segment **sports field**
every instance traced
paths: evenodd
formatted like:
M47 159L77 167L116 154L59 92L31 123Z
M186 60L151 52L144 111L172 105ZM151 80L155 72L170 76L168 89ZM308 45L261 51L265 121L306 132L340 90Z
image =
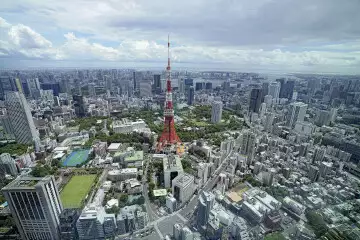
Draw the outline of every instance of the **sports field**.
M89 152L89 150L78 150L80 151L75 151L73 152L68 156L67 157L62 164L64 166L73 167L77 165L78 164L80 164L87 160Z
M77 208L81 207L81 203L82 201L86 196L89 192L94 181L96 177L96 173L92 175L77 175L73 176L60 193L60 197L64 208Z

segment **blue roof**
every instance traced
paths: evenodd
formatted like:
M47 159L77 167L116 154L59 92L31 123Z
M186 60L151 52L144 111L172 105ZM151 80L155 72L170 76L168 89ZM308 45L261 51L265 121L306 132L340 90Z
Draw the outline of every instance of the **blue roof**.
M8 206L8 202L5 202L1 204L0 207L3 207L4 208Z

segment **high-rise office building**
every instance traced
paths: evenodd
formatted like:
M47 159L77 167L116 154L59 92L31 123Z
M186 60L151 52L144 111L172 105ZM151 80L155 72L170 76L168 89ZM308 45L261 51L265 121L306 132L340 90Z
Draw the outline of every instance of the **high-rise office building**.
M269 85L268 94L272 96L274 102L277 103L278 103L280 91L280 83L278 82L271 82Z
M180 78L178 81L178 89L180 93L185 93L185 82L183 78Z
M31 78L26 80L27 82L27 87L29 92L29 96L34 99L39 99L40 97L40 84L38 78Z
M151 82L149 81L144 80L139 83L140 97L148 97L152 96L151 89Z
M75 111L75 115L78 117L85 117L86 113L86 109L84 99L82 95L73 95L74 107Z
M256 145L256 135L253 131L247 130L248 131L244 131L241 136L240 153L246 155L247 155L248 163L249 164L250 164L254 156Z
M60 239L59 232L59 225L60 221L59 217L63 209L62 205L56 185L55 180L53 176L48 176L41 178L23 176L18 178L2 189L4 195L9 205L10 209L18 230L22 239L27 240L47 240L51 239L58 240Z
M280 93L280 98L286 98L290 100L292 99L294 90L295 82L294 80L287 80L284 84L282 88L281 95Z
M60 233L60 239L63 240L73 240L78 239L78 236L76 228L76 224L77 220L79 217L80 213L78 209L64 209L61 213L59 217L60 221L59 229Z
M212 82L206 82L205 87L206 90L211 90L212 88Z
M203 82L196 82L195 86L195 90L198 91L199 91L203 89L204 89L204 87L205 83Z
M268 95L269 86L269 82L263 82L262 85L262 102L264 101L264 97L267 95Z
M181 238L182 225L178 224L180 223L175 223L173 226L173 238L176 240L180 240Z
M15 80L11 77L7 76L1 76L0 79L0 100L4 100L5 98L6 92L17 91Z
M308 178L313 182L314 182L318 181L320 176L319 173L319 168L317 166L311 165L310 165L309 169Z
M153 89L157 95L158 94L161 92L161 75L159 74L154 74L153 79Z
M212 104L211 118L211 122L214 123L219 123L221 121L222 115L222 102L220 101L214 101Z
M189 200L193 194L195 190L194 180L194 176L187 173L182 173L172 180L172 193L175 199L180 202L183 203Z
M36 150L38 150L39 144L39 137L37 132L35 126L29 106L27 102L23 93L17 92L6 92L6 99L5 104L10 122L11 122L14 135L17 142L25 144L31 144L35 143Z
M103 208L99 208L95 206L88 206L83 209L83 210L80 216L77 221L76 226L79 237L80 240L95 239L104 239L105 235L103 226L104 220L104 215L107 215L106 214Z
M106 90L109 90L111 93L113 90L113 84L112 77L108 75L105 75L104 78L106 86Z
M181 240L192 240L194 239L194 235L192 231L186 226L182 228L181 235Z
M90 83L89 82L88 87L89 96L93 97L96 96L95 85L95 83Z
M193 105L194 103L194 88L192 87L191 86L188 90L187 104L189 105Z
M0 126L2 127L4 136L3 134L4 139L15 139L14 132L11 122L11 121L5 109L1 112L0 119Z
M331 108L330 113L330 122L333 123L335 122L337 115L337 113L338 109L336 108Z
M262 96L262 89L257 88L253 88L251 91L250 95L249 108L249 113L250 113L254 112L259 113L260 105L262 101L261 102Z
M326 110L320 110L316 112L315 124L320 127L324 125L329 125L330 123L330 112Z
M210 192L203 191L200 195L198 199L198 206L197 219L197 223L199 227L203 227L206 226L209 218L210 212L213 206L214 202L215 196Z
M60 83L45 83L41 84L41 89L46 90L52 90L54 95L55 96L59 96L60 90Z
M283 98L284 96L284 90L285 80L286 82L285 78L279 78L281 79L276 79L276 82L278 82L280 86L279 97L279 98Z
M304 119L307 109L307 104L300 102L293 102L295 103L291 103L287 117L287 125L292 128L294 128L297 121L301 122L305 120Z
M3 175L8 174L14 176L14 177L17 176L18 172L14 159L11 157L9 153L4 153L0 155L0 174Z

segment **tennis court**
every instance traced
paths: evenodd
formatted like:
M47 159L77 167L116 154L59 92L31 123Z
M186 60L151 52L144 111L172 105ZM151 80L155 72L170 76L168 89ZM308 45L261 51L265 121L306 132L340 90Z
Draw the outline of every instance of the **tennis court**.
M63 166L72 167L73 167L86 161L88 157L89 153L89 150L87 149L85 150L81 150L72 152L65 160L62 164Z

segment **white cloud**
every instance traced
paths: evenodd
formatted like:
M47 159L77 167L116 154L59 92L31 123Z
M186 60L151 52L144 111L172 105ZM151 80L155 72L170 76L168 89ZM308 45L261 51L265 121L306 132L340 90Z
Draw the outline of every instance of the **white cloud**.
M110 62L154 62L161 66L166 65L167 57L167 48L166 43L159 44L159 39L166 39L165 32L156 37L150 34L137 35L124 31L125 35L119 38L122 28L113 36L120 39L119 44L111 47L102 44L100 39L105 37L94 37L90 35L84 37L79 34L70 31L63 35L61 39L56 39L57 45L28 26L21 24L12 24L0 17L0 57L32 59L44 59L48 61L75 61L80 68L84 61ZM187 42L181 45L174 44L171 49L171 58L174 66L203 64L203 67L207 64L221 68L236 68L244 70L253 68L273 70L292 71L336 72L349 73L359 72L360 57L359 50L354 47L348 48L343 48L338 44L325 44L318 47L304 47L299 51L283 50L283 47L259 47L244 45L235 46L226 44L221 47L210 44L204 44L198 41ZM107 7L113 2L101 3L89 1L94 4L98 7L74 17L75 21L68 28L82 30L86 33L94 32L99 25L97 25L98 16L107 12L111 15L116 13L119 9ZM138 17L146 13L146 9L138 3L142 1L131 1L123 5L122 13L126 16L130 16L129 11L133 10ZM77 24L81 18L88 19L95 26ZM256 11L250 11L249 16L257 15ZM347 49L346 53L332 50ZM249 10L240 7L237 11L245 11ZM179 40L174 33L171 39ZM218 12L224 6L218 5ZM86 1L84 8L90 7ZM189 13L191 15L194 10L190 8ZM99 33L103 32L103 29L99 28ZM159 12L159 16L165 14ZM69 17L68 21L74 20ZM159 3L155 1L154 6Z
M42 49L51 48L52 45L51 42L46 39L38 33L34 31L30 28L27 26L21 24L17 24L19 25L11 26L10 29L8 33L11 41L20 48L25 49Z

